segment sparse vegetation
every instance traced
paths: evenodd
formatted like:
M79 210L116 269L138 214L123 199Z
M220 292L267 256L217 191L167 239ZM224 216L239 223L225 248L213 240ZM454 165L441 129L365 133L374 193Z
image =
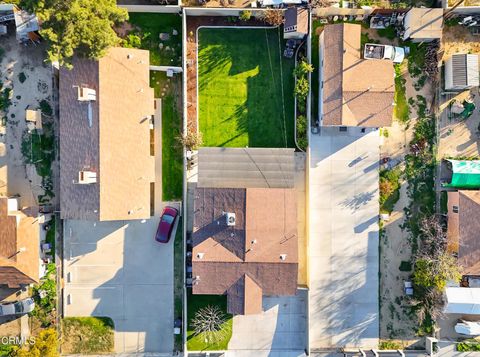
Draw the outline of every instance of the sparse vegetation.
M58 349L58 337L57 332L54 328L50 328L41 331L35 339L35 343L31 345L27 344L24 345L19 349L14 352L13 356L18 357L55 357L59 356Z
M107 317L68 317L63 319L62 324L62 352L66 354L81 354L83 355L90 354L109 353L114 352L114 324L112 319Z
M47 328L55 324L56 312L56 301L57 297L56 293L56 270L55 263L49 263L47 266L47 270L45 276L41 280L39 284L34 286L32 294L35 302L35 308L31 315L35 322L39 324L41 328Z
M181 135L177 135L176 139L181 146L185 146L187 150L197 150L203 143L203 137L201 132L196 133L198 132L189 131L188 133Z
M24 72L20 72L18 76L18 79L20 83L24 83L25 82L27 78Z
M268 9L263 12L263 20L267 23L273 26L278 26L282 24L283 24L284 19L283 12L282 10L272 9Z
M251 16L252 16L252 12L248 10L244 10L240 12L239 19L243 21L247 21L250 20Z
M381 340L379 344L379 350L395 350L402 349L402 345L399 342L391 340Z

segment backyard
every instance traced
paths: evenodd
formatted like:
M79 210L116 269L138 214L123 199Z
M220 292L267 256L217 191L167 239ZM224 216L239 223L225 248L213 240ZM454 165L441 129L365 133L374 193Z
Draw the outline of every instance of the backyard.
M181 94L181 75L177 74L169 78L164 71L150 71L150 84L155 93L155 98L162 98L162 197L164 201L178 200L182 197L183 167L183 155L181 145L177 143L176 138L180 135L182 127ZM129 22L117 31L124 40L124 46L144 49L150 51L150 65L181 66L182 51L181 46L182 35L181 28L181 16L173 14L129 13Z
M294 147L294 99L293 95L294 79L292 74L294 67L294 59L283 59L283 42L279 28L266 29L212 28L203 28L199 30L198 71L198 118L204 146L248 147Z

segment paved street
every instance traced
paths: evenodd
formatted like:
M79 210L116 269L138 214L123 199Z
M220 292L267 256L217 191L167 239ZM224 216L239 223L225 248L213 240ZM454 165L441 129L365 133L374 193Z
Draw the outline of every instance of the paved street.
M297 290L297 296L263 296L263 313L255 315L238 315L233 317L233 334L228 346L228 355L237 357L270 356L295 357L304 355L304 351L307 347L307 290Z
M109 222L65 221L64 231L65 247L65 316L107 316L113 318L115 325L115 347L117 352L171 352L173 348L173 240L166 245L155 243L154 237L158 222L158 217L143 221L131 221L127 223L123 221Z
M378 190L379 138L378 130L362 134L359 128L349 128L347 133L331 128L322 128L322 135L310 135L309 212L310 232L309 236L310 266L309 326L310 332L310 347L313 349L337 346L371 348L378 344L379 330L378 291L378 234L379 194Z

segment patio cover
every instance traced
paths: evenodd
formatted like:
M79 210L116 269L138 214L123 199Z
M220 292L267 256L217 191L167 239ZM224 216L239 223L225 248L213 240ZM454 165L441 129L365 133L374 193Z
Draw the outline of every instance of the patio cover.
M445 187L464 188L480 188L480 160L473 160L469 161L463 160L446 160L451 163L453 175L450 183L445 185Z
M203 147L199 149L198 158L198 187L227 188L293 188L295 181L295 150L287 148L232 148L210 147Z
M476 315L480 315L480 288L449 287L446 287L446 298L447 302L445 310L445 313L468 314Z

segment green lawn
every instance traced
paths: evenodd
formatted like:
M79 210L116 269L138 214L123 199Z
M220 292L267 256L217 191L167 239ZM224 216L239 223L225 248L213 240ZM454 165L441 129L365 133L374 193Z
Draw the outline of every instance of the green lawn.
M153 65L170 65L181 66L182 44L182 24L181 17L176 14L137 13L129 13L129 22L136 27L131 33L139 36L141 40L139 47L136 45L132 47L138 47L143 49L150 50L150 63ZM160 39L159 41L159 33L170 33L170 39L166 41L162 41L164 47L159 49ZM175 36L171 35L174 28L179 33Z
M181 76L174 77L169 81L166 76L165 72L150 71L150 84L155 92L155 98L162 98L162 196L164 201L176 200L181 199L182 195L183 179L183 155L181 145L177 142L176 138L180 135L182 127L182 116L178 109L177 102L179 95L176 91L180 89ZM169 86L164 96L161 95L161 88L167 84Z
M203 134L203 146L246 147L294 147L294 99L293 95L294 81L293 74L294 60L283 58L283 42L281 29L240 29L236 28L220 29L204 28L199 31L198 76L198 113L200 130Z
M194 332L191 328L190 323L187 327L187 347L189 351L220 350L226 350L232 334L233 315L227 314L227 295L192 295L190 289L187 298L188 302L187 305L188 309L187 314L189 324L194 317L195 314L199 309L208 305L217 306L224 312L227 317L227 320L224 325L225 337L221 342L214 344L210 344L205 342L202 336L194 336Z

